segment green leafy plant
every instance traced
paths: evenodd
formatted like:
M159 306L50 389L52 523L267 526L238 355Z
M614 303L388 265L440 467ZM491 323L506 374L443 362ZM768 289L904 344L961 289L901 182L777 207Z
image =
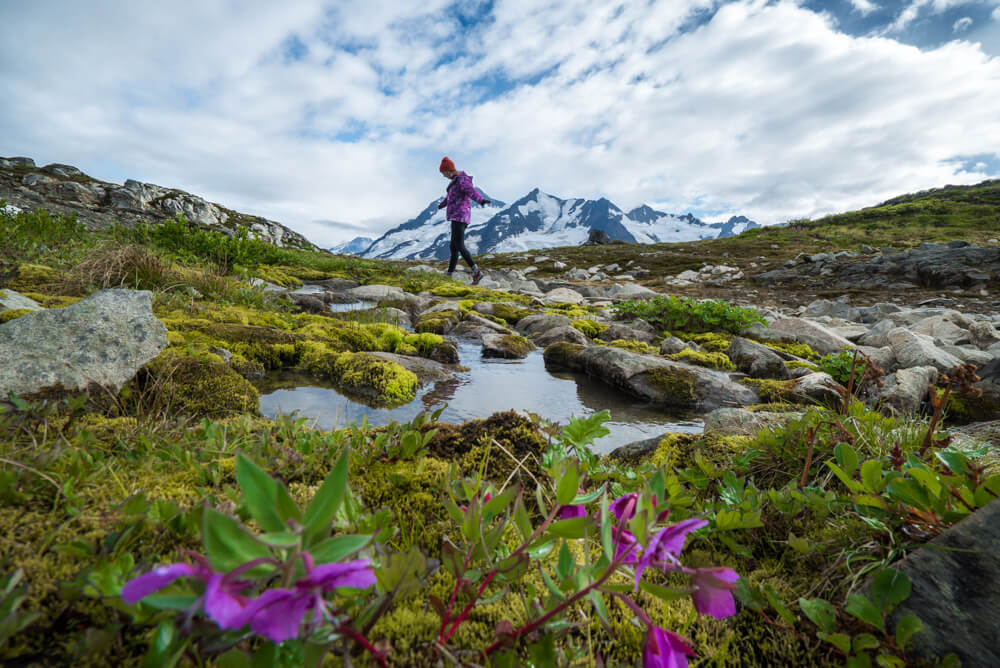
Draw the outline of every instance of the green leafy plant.
M717 330L738 333L755 322L765 322L763 316L755 309L733 305L727 302L712 300L700 300L672 296L660 296L647 300L628 300L620 302L614 307L618 318L625 319L642 318L661 330L679 330L693 332L703 332Z

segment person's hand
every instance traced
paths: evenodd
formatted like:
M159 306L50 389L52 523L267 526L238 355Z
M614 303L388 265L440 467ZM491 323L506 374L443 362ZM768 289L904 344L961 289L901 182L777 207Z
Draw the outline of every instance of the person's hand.
M438 205L438 207L436 208L441 209L446 207L447 202L446 200L442 200Z
M491 202L491 201L487 199L488 200L482 200L484 201L480 204L484 207L492 203Z

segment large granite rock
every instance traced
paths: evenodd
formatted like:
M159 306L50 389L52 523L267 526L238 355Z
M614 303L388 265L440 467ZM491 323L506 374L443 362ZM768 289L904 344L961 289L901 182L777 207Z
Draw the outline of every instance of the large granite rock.
M8 288L5 288L0 291L0 313L10 310L20 310L24 309L34 311L42 310L43 308L39 303L34 300Z
M1000 501L994 500L893 566L907 575L912 585L911 595L890 615L890 629L902 616L914 614L923 622L924 629L913 636L909 657L933 661L951 653L956 654L964 666L1000 666L1000 528Z
M788 335L798 342L805 343L822 355L833 354L845 349L853 348L854 344L845 338L836 334L829 329L815 322L801 318L783 318L771 323L770 330Z
M438 361L421 357L395 354L386 352L372 352L371 354L377 357L398 363L406 369L416 375L419 383L423 385L441 380L445 380L454 376L454 372L442 363Z
M652 345L656 343L658 339L656 332L640 326L640 327L631 326L619 323L611 323L607 329L600 336L601 339L606 341L623 340L635 340Z
M550 329L536 336L534 340L537 345L543 347L559 342L567 342L586 346L590 343L587 336L572 326L562 326Z
M883 405L897 413L907 416L916 414L927 397L930 387L936 382L938 375L938 370L932 366L921 366L901 369L887 377L879 395Z
M376 284L362 285L345 291L359 300L377 301L386 299L390 297L398 298L403 295L403 290L396 286L392 286Z
M946 371L963 363L960 359L942 350L927 338L899 326L887 334L887 339L900 368L908 368L922 366L932 366L941 371Z
M569 343L557 343L546 348L544 354L546 365L566 368L586 373L630 395L664 406L709 410L723 406L738 406L757 403L759 398L756 392L748 387L732 381L727 374L692 365L685 364L647 355L641 355L613 347L599 346L584 347Z
M156 357L168 344L165 327L152 313L150 291L104 290L68 307L40 311L22 316L0 326L0 389L0 398L11 392L24 396L50 395L89 390L104 390L116 394L126 382L134 377L138 369Z
M769 348L758 343L739 337L734 337L727 352L730 359L740 371L753 378L768 378L784 380L789 378L789 371L782 359Z
M992 323L984 321L978 321L970 324L969 329L970 342L977 347L984 350L990 346L1000 341L1000 333L995 328Z
M567 317L562 315L542 314L524 317L517 322L517 329L526 335L531 336L559 327L570 326L572 321Z
M535 349L535 345L523 337L513 334L505 334L490 332L481 335L482 345L481 356L487 358L514 359L524 359L529 353Z
M742 408L725 407L714 410L704 417L704 434L737 435L753 435L762 430L782 426L794 419L800 418L804 413L795 411L784 412L750 411Z

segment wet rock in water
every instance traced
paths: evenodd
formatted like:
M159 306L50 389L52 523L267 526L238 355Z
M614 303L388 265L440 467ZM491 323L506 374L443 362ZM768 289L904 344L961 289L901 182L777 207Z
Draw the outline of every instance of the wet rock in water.
M415 356L401 355L385 352L372 352L371 355L396 363L416 375L418 382L422 385L450 378L454 375L452 371L440 361Z
M928 396L928 392L938 378L938 370L931 366L921 366L899 370L885 379L885 384L879 393L882 405L901 415L907 416L916 414Z
M101 388L116 395L123 385L135 376L137 371L167 347L166 327L152 314L150 291L103 290L71 306L35 312L0 325L0 357L4 362L0 367L0 397L12 392L24 396L84 391L90 388Z
M790 336L798 342L807 344L817 352L823 355L836 353L842 350L853 348L854 344L843 337L836 334L829 329L812 321L801 318L783 318L771 323L769 330Z
M534 344L524 337L514 334L484 333L482 337L482 356L488 358L515 359L523 359L535 348Z
M542 333L551 329L559 327L570 326L571 320L567 317L562 315L542 314L524 317L517 322L517 328L523 333L530 336Z
M704 434L739 435L754 435L759 431L784 425L793 420L801 417L804 413L797 411L781 412L751 411L741 408L724 407L714 410L705 416Z
M550 329L536 336L534 340L540 346L544 347L559 342L567 342L585 346L590 344L587 336L577 329L568 325Z
M503 325L473 313L465 313L463 320L452 328L448 333L454 336L469 338L479 338L483 333L494 332L504 334L509 334L513 331Z
M609 458L620 461L635 461L640 460L655 452L663 438L669 435L670 431L659 436L632 442L618 447L611 451L608 455Z
M901 327L897 327L886 335L887 340L901 368L908 368L920 366L932 366L941 371L946 371L962 363L960 359L943 351L926 338Z
M727 352L728 356L740 371L754 378L770 378L782 380L789 378L789 371L781 357L767 347L755 342L739 337L734 337Z
M888 627L892 629L903 616L915 614L923 623L924 629L913 635L908 657L932 661L954 652L965 666L1000 666L1000 608L997 604L1000 599L1000 501L994 500L892 566L907 575L911 583L911 595L890 614Z
M726 374L700 367L634 353L617 348L605 346L584 347L569 343L556 343L546 348L544 353L546 365L555 365L586 373L629 394L659 405L686 408L710 409L726 405L745 405L759 402L759 397L753 389L732 381Z
M310 283L318 285L328 290L336 292L343 292L360 286L360 282L354 280L335 277L317 281L310 281Z
M347 290L348 293L359 300L364 300L375 301L402 295L404 291L400 287L384 285L373 284L371 285L363 285Z
M639 327L639 328L618 323L611 323L607 329L599 337L605 341L628 340L634 340L643 342L651 345L656 343L658 339L655 331L651 333L647 329Z
M458 364L460 360L457 345L452 341L445 340L431 351L430 359L445 364Z

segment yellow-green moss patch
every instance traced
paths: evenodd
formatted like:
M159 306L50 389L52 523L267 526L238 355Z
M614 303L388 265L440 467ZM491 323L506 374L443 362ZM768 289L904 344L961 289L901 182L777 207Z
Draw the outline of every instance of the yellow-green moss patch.
M684 349L676 353L663 356L670 360L688 363L723 371L733 371L736 367L725 353L719 352L702 352L689 349Z
M580 318L572 321L571 325L589 338L593 339L598 338L609 328L608 324L599 322L595 320L587 318Z

